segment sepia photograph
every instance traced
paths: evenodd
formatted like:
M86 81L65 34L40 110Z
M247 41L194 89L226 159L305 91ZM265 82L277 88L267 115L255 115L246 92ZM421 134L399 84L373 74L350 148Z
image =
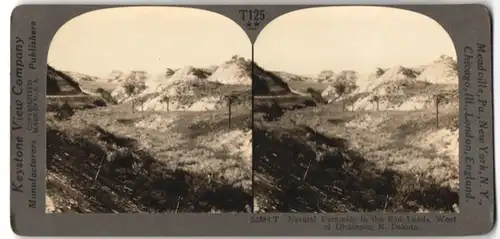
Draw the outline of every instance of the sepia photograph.
M48 54L46 131L47 143L46 213L182 213L189 212L204 213L247 213L253 211L252 180L252 45L245 32L234 21L220 14L198 9L175 7L118 7L88 12L76 17L64 24L53 37Z
M294 11L283 15L270 22L259 34L254 44L253 99L253 134L254 212L307 212L322 213L345 212L368 212L459 213L459 100L457 55L451 38L440 24L423 14L405 10L385 7L345 6L339 7L319 7Z

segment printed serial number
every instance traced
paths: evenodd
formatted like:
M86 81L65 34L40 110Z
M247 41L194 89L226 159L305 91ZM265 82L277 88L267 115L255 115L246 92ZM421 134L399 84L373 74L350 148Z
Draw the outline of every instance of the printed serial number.
M258 216L256 215L251 217L250 223L277 223L279 218L279 216L264 216L260 215Z

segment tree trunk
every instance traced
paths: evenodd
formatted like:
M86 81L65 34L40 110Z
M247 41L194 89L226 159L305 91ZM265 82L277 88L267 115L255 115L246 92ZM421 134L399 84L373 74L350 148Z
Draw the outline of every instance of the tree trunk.
M436 105L435 103L436 109L436 127L438 130L439 126L439 102L440 101L436 100Z
M167 112L169 112L169 100L167 100L166 104L167 102Z
M232 101L228 100L228 127L231 128L231 102Z
M377 107L377 111L379 111L379 101L377 99L376 103Z

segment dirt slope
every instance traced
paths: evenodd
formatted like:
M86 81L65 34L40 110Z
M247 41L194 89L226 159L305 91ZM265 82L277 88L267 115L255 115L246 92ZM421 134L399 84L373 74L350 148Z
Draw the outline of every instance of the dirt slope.
M273 73L265 70L256 64L254 62L253 71L253 86L252 84L253 89L252 91L254 96L286 95L292 93L287 83L283 81L280 77Z
M79 85L76 81L66 74L62 72L55 69L49 65L47 67L47 95L74 95L83 94L83 93Z
M259 118L254 120L254 140L257 144L254 149L254 168L255 180L254 185L257 197L254 203L260 211L335 212L362 211L414 211L455 211L458 204L458 141L454 141L458 132L455 127L451 127L456 112L449 112L442 119L442 127L438 130L434 129L433 111L424 113L418 112L413 113L412 120L407 120L408 112L383 114L369 113L341 113L332 109L331 105L324 105L321 109L307 108L285 113L276 122Z
M245 212L251 204L251 162L249 158L250 138L249 130L250 110L235 111L231 129L228 128L228 123L223 112L208 112L203 114L177 113L164 114L151 112L133 113L124 104L102 108L79 111L68 121L54 121L48 116L47 136L48 140L48 174L47 193L52 202L52 211L86 213L107 212ZM232 141L221 145L221 138Z

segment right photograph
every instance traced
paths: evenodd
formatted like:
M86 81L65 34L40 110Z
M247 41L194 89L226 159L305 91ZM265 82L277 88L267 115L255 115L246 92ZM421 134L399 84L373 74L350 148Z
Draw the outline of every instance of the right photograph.
M459 81L457 56L452 39L439 23L423 14L395 8L359 6L319 7L294 11L283 15L270 22L260 33L254 45L253 89L253 170L254 212L372 212L459 213Z

